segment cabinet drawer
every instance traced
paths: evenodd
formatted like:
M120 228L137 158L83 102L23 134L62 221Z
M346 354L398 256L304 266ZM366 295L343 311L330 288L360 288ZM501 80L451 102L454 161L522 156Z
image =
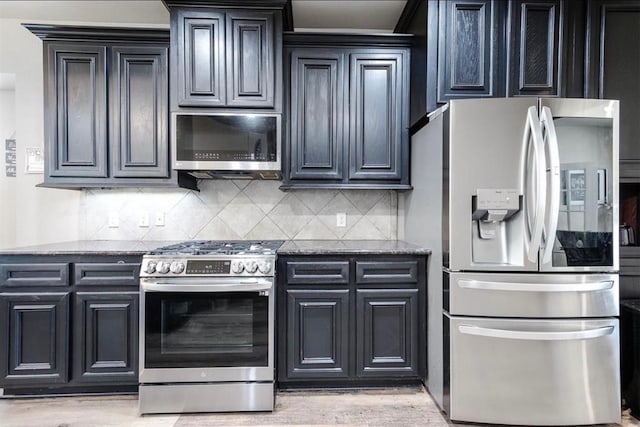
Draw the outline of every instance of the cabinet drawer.
M318 261L308 262L287 262L287 284L348 284L349 278L349 261L336 261L322 262Z
M140 263L76 263L74 269L75 273L74 277L76 285L90 285L135 286L139 286L139 279Z
M417 283L418 279L418 268L417 261L405 261L401 262L356 262L356 283Z
M69 282L69 265L66 263L31 263L27 264L4 264L0 265L0 286L68 286Z

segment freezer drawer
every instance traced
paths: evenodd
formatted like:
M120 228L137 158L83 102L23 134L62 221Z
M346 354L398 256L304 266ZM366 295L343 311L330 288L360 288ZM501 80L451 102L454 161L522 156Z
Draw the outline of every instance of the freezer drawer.
M545 318L599 317L609 317L618 316L619 312L618 293L619 279L617 274L537 274L471 273L445 273L444 302L444 309L453 315L505 317Z
M450 334L450 402L449 413L451 420L499 424L536 425L572 425L620 422L619 335L618 319L565 320L491 319L449 317L445 315Z

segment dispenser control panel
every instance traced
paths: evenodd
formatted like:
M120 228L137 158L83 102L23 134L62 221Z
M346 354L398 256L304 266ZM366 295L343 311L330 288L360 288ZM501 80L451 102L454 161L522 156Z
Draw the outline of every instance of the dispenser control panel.
M513 189L477 189L477 195L476 208L480 210L513 210L517 211L520 209L519 194L517 190Z

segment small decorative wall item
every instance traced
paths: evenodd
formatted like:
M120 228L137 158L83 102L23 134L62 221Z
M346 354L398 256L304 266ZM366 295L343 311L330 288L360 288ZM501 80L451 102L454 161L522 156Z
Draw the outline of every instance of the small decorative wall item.
M29 174L44 173L44 160L43 151L41 148L33 147L26 147L26 153L25 172Z
M16 177L16 139L5 139L5 163L6 177Z
M585 170L568 170L569 196L569 201L571 205L584 205L586 188L585 175Z

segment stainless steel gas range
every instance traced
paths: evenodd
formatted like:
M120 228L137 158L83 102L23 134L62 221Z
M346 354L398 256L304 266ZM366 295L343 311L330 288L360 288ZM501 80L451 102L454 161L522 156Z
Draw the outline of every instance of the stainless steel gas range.
M141 278L140 367L139 408L141 414L236 411L272 411L274 403L274 285L275 255L282 241L190 241L157 249L143 256Z

